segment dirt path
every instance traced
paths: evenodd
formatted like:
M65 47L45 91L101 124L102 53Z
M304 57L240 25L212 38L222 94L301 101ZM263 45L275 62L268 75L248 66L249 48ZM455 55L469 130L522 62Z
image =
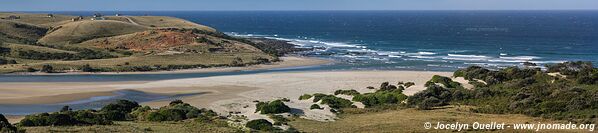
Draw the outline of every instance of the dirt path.
M131 23L135 25L141 25L139 24L134 21L129 17L123 17L125 18Z

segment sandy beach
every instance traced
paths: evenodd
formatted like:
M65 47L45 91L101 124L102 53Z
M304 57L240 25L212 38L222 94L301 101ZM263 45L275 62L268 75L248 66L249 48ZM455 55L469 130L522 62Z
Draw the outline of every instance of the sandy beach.
M117 90L136 90L149 93L172 94L203 93L198 95L183 97L183 101L200 108L210 108L223 115L231 115L229 112L236 112L232 115L243 115L250 119L267 117L255 113L255 100L268 101L283 98L291 99L287 104L294 109L294 113L302 114L306 118L323 121L332 120L337 116L326 110L310 110L309 106L313 103L308 100L298 100L299 95L318 93L332 93L336 90L343 89L354 89L362 92L372 92L365 87L372 86L377 87L383 82L389 82L395 84L400 81L411 81L417 84L405 90L406 94L411 95L424 89L424 83L434 75L451 76L451 72L403 71L371 71L320 71L298 72L281 72L224 76L153 81L119 82L85 83L55 83L47 82L25 83L0 83L0 104L41 104L60 103L85 99L96 96L106 96ZM157 107L167 105L169 101L153 101L141 104ZM15 122L19 117L11 117Z

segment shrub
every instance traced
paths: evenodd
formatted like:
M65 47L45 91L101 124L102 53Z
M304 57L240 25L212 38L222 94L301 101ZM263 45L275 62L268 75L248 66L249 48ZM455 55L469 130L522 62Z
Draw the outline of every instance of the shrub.
M457 82L452 81L450 78L437 75L434 75L431 80L426 83L425 86L427 87L432 85L436 83L439 83L443 85L448 88L456 88L460 87L462 88L461 84Z
M54 71L52 66L48 64L44 64L46 65L43 65L41 71L40 69L41 72L50 73L54 72Z
M5 117L4 115L0 114L0 132L18 132L17 127L13 126Z
M28 72L36 72L37 70L33 68L29 67L25 70Z
M290 112L290 108L286 105L280 100L274 100L276 101L268 102L260 102L256 104L256 112L261 111L260 113L263 114L274 114Z
M446 89L443 87L435 85L430 86L426 88L428 89L419 92L408 98L408 105L417 107L420 109L430 109L431 107L447 105L452 99L452 94L453 94L450 90ZM462 90L466 91L463 89L451 89L454 90Z
M134 108L140 107L140 106L137 102L125 100L118 100L117 102L109 104L105 106L101 109L101 112L105 113L107 119L112 120L125 120L127 119L127 115L132 112Z
M148 108L150 107L144 107L135 111L130 114L139 118L141 114L141 116L145 115L145 120L154 121L177 121L195 118L204 118L209 119L217 115L216 113L210 110L204 109L199 109L181 101L182 100L175 100L170 102L169 106L166 106L154 111Z
M93 68L88 64L85 65L80 68L80 70L83 72L96 72L97 70Z
M287 125L287 122L291 121L281 115L270 115L270 118L274 120L274 124L272 125Z
M60 112L64 112L71 111L73 110L68 106L63 106L60 111Z
M404 84L405 88L408 88L415 85L415 83L413 82L408 82Z
M361 94L357 91L352 89L353 90L336 90L334 93L334 95L340 95L338 94L349 95L353 96L351 95Z
M313 102L317 102L321 100L321 98L322 98L326 96L328 95L320 93L315 93L314 95L313 93L314 100L313 98Z
M321 104L325 104L334 109L348 108L352 108L356 106L351 105L354 103L349 100L341 98L339 98L333 95L327 95L321 98Z
M425 98L422 102L417 105L418 109L420 109L427 110L432 108L433 107L438 106L442 104L438 98L432 96L432 97Z
M300 96L299 95L299 100L306 100L311 98L311 95L309 94L304 94Z
M311 110L316 109L321 109L319 110L324 109L322 108L317 104L312 104L310 107Z
M362 95L355 95L352 100L355 101L361 102L367 107L371 107L380 105L391 104L396 104L407 99L407 96L403 94L401 90L387 91L389 90L380 90L374 93L366 93Z
M103 114L96 112L92 110L82 110L78 111L69 111L50 113L45 113L30 115L28 115L18 123L21 126L64 126L87 125L109 125L113 122L104 118Z
M264 119L255 119L257 120L252 120L248 122L247 122L245 126L251 129L263 131L273 131L278 129L272 126L274 125L268 121Z

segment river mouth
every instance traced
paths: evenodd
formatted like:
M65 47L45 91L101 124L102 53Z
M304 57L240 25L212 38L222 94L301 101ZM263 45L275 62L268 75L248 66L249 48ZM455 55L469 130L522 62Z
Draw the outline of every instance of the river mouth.
M112 103L118 100L128 100L135 101L139 103L154 101L164 101L180 99L189 96L206 94L211 92L186 93L184 94L162 94L148 93L140 91L134 90L119 90L112 93L115 95L105 96L98 96L92 97L85 99L66 102L53 104L21 104L17 105L13 104L0 104L0 114L9 115L25 115L38 113L49 112L55 112L60 110L64 106L68 106L74 110L91 109L99 109L104 106L108 104Z

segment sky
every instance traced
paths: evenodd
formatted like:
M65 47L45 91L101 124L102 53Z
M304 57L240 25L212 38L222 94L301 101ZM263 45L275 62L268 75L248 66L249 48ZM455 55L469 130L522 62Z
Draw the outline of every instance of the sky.
M174 11L207 10L598 10L598 0L0 0L0 11Z

